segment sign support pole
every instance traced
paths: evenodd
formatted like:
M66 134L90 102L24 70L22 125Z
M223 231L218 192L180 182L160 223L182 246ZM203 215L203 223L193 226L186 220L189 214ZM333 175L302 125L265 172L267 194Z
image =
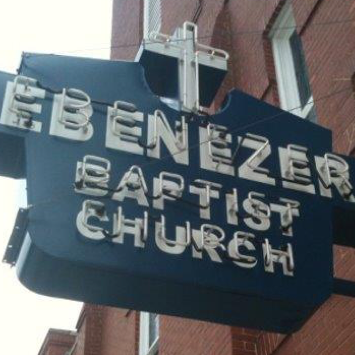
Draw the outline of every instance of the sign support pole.
M351 297L355 298L355 282L347 280L336 278L334 278L334 284L333 289L335 294L345 296Z

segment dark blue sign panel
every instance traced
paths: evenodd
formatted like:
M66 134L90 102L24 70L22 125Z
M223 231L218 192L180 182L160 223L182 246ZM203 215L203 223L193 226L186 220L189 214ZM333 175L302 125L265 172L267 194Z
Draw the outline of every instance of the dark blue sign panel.
M149 90L140 64L33 54L25 54L19 77L1 75L0 104L2 108L0 121L1 175L27 178L28 224L16 265L19 278L24 285L38 293L88 302L187 317L279 332L291 332L300 328L310 314L329 297L332 291L332 207L334 199L347 206L354 201L347 162L331 153L331 132L237 91L230 92L222 111L212 116L198 116L176 111L168 106Z

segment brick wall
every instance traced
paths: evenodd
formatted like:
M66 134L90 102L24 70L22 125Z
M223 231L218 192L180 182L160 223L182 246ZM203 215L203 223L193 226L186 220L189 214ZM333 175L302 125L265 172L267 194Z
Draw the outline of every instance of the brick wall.
M138 349L139 323L138 321L139 313L132 311L115 308L99 306L95 305L85 304L82 311L77 324L77 335L75 344L72 349L72 355L117 355L121 354L128 355L138 355Z
M159 354L166 355L178 354L191 355L203 355L210 354L227 355L231 354L232 348L232 341L230 328L231 327L204 322L182 319L182 318L162 316L160 323L160 331Z
M104 329L103 324L103 314L105 310L105 307L95 305L85 304L79 317L77 325L77 336L75 344L72 349L72 355L101 355L102 352L103 336Z
M102 348L100 355L116 355L121 354L130 355L134 355L138 354L138 330L137 326L139 313L133 311L123 310L120 309L107 307L104 311L103 316Z
M113 0L113 18L112 25L111 48L111 58L123 60L133 60L141 42L143 31L143 23L142 19L143 13L143 0Z
M42 346L38 354L39 355L66 355L67 351L69 351L73 346L75 342L76 338L76 333L71 331L55 329L50 329L47 334L45 338Z
M198 19L201 41L227 50L231 53L230 71L216 99L215 108L219 106L227 92L234 87L273 104L279 104L274 64L268 33L286 1L280 0L229 0L201 1L202 8L198 0L163 0L163 32L170 33L185 20ZM355 67L355 24L348 19L355 19L355 0L293 0L293 7L298 29L303 42L319 124L333 130L334 148L337 152L348 154L355 151L355 103L353 91ZM355 354L355 300L335 295L321 307L297 334L286 336L170 317L161 317L160 355L190 354L199 355L265 355L270 354L289 355L351 355ZM113 59L133 59L142 35L142 2L138 0L114 0L112 55ZM104 314L102 337L104 341L103 355L137 354L138 313L119 310L105 309ZM337 276L355 280L355 251L346 248L334 247L335 272ZM128 48L119 48L124 44L136 44ZM342 91L335 95L328 97L331 93Z

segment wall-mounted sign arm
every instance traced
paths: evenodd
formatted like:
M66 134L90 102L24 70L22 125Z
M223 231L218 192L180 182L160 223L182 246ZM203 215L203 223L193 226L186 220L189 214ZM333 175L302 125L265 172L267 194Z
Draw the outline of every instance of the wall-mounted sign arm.
M337 278L333 278L333 292L336 294L355 298L355 281L346 280Z

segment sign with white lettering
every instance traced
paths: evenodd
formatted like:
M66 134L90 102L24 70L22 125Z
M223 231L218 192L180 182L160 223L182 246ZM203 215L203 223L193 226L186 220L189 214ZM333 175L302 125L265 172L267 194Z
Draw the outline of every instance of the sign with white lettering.
M161 101L146 86L141 64L33 54L25 54L19 76L0 75L0 123L0 175L27 179L28 203L27 224L20 223L9 246L18 245L18 252L7 253L8 261L16 264L19 278L24 285L38 293L88 302L187 317L279 332L290 332L300 328L306 320L332 293L332 250L333 206L352 209L355 199L352 186L355 166L343 157L331 153L331 132L238 91L231 92L223 108L213 116L202 116L176 111ZM22 233L25 239L18 243Z

